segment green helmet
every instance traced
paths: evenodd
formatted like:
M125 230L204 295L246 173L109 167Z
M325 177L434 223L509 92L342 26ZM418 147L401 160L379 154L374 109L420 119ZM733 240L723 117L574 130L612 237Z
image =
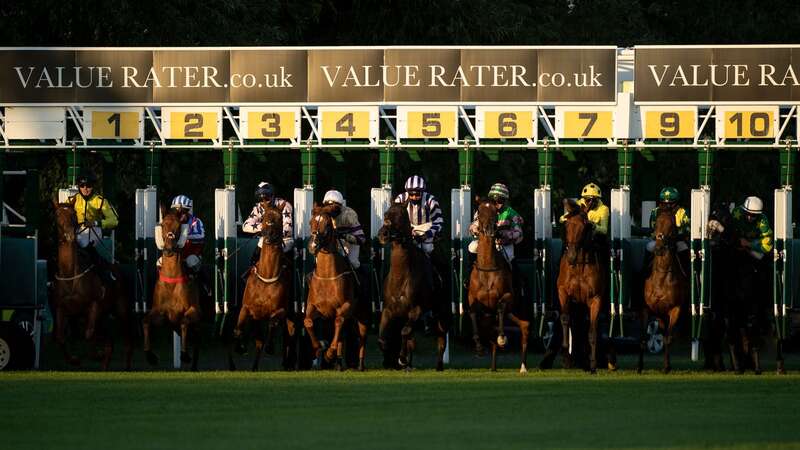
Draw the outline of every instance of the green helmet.
M664 202L675 202L679 201L680 197L679 193L677 189L673 187L664 187L660 192L659 197L659 201Z
M504 200L508 200L509 196L509 191L506 185L500 183L496 183L492 185L487 196L491 199L499 198Z

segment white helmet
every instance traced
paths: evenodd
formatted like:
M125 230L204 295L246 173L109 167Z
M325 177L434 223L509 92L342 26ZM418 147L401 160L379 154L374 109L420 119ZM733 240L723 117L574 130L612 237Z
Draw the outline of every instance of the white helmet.
M179 195L174 197L171 204L171 208L180 208L185 209L192 213L193 207L193 202L188 196L184 195Z
M324 196L323 204L331 203L332 202L337 203L340 205L344 205L344 200L343 196L339 191L335 190L328 190Z
M743 204L743 208L747 213L754 214L759 214L763 213L763 204L762 200L758 197L754 196L751 196L746 198Z

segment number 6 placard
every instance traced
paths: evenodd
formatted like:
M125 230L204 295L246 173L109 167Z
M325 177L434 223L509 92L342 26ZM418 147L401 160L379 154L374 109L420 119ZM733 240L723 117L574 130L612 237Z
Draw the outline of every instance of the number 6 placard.
M198 107L194 108L186 107L164 107L161 111L162 132L166 139L218 139L222 133L222 129L221 117L222 113L221 108L205 107Z
M476 106L476 115L477 133L480 138L495 139L529 139L536 140L538 128L536 124L537 116L537 108L533 106L529 107Z

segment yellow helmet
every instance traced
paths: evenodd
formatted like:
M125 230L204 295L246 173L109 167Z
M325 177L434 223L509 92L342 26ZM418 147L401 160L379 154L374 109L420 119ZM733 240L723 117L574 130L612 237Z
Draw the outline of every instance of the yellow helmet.
M595 183L590 183L583 187L581 197L586 198L599 198L603 195L600 189Z

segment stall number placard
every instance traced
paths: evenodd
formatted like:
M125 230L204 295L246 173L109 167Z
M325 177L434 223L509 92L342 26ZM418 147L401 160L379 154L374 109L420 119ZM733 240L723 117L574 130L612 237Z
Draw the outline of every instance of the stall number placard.
M476 109L479 138L498 139L536 139L536 113L534 108L526 110L505 110L489 109L479 106Z
M169 125L163 128L167 131L167 139L217 139L219 136L221 110L169 110L165 107L162 111L162 122L165 115Z
M299 139L300 124L299 122L300 112L299 108L288 108L284 109L270 108L242 108L239 113L242 118L242 132L247 139L274 139L278 140Z
M87 133L87 137L91 139L140 139L142 135L142 113L141 109L132 109L128 110L118 109L90 109L88 108L84 110L84 125Z
M406 112L405 117L405 133L401 134L400 138L421 139L457 139L457 115L455 110L441 110L417 111L411 110Z
M346 110L320 110L321 129L320 131L322 139L368 139L375 136L371 136L371 111L367 110Z
M564 110L562 113L562 131L561 138L574 139L607 139L613 137L613 111L571 110Z
M720 107L717 113L717 132L722 131L722 137L726 139L771 139L775 137L777 112L777 108L769 109L729 109Z
M695 137L697 124L697 113L696 109L691 109L687 110L646 110L644 116L644 135L645 139L692 139Z

